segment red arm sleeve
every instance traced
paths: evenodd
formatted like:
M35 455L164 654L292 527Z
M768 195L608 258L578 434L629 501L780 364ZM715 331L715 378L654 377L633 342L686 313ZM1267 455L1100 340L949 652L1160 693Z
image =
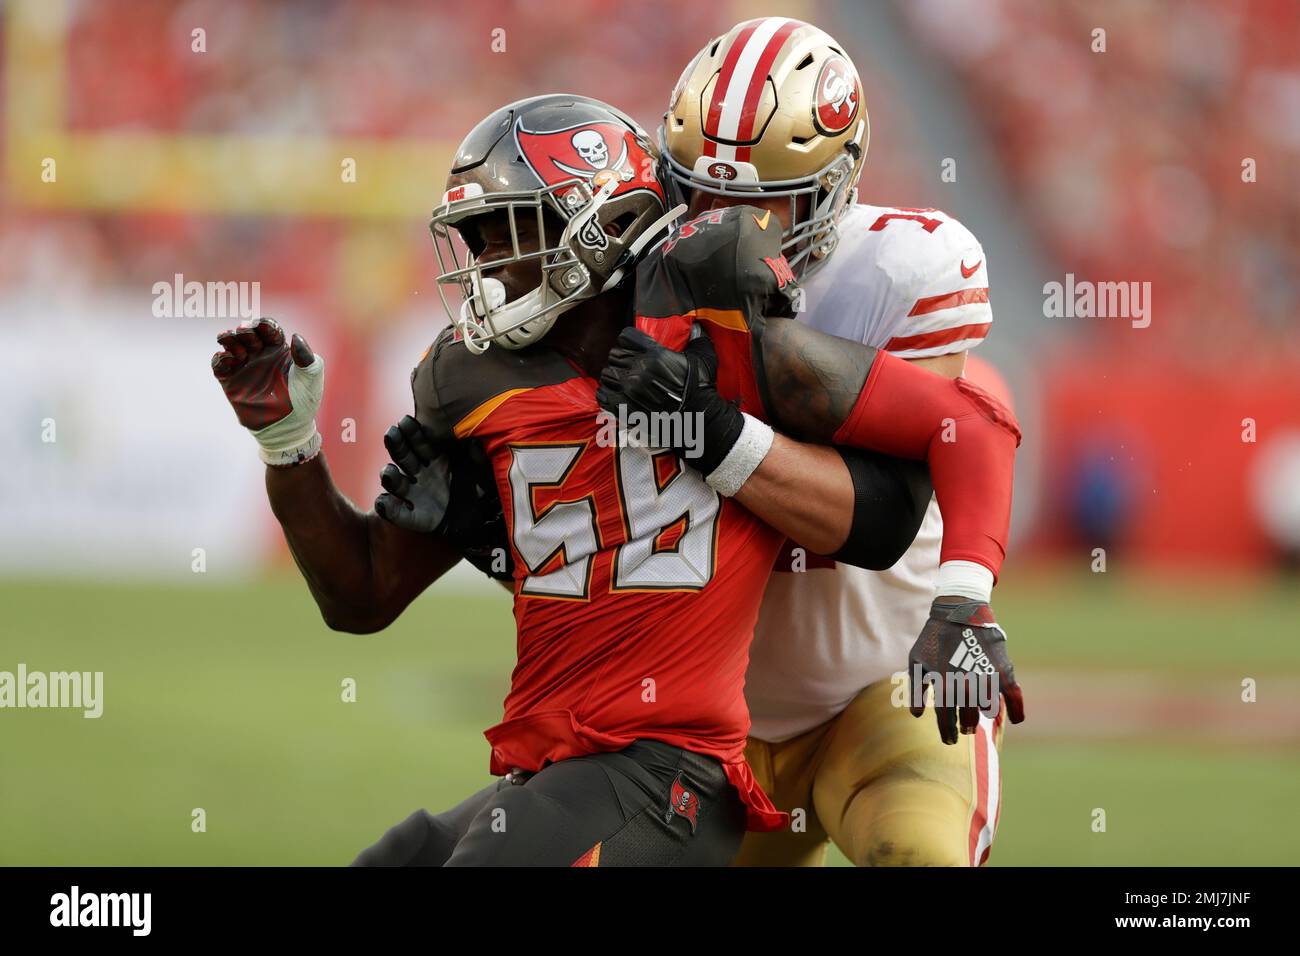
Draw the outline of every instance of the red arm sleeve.
M1022 435L1012 414L990 395L964 379L949 379L881 351L876 357L852 411L834 435L835 443L873 449L900 457L927 460L944 523L941 561L962 560L975 562L989 569L996 579L1005 554L1010 519L1014 457Z

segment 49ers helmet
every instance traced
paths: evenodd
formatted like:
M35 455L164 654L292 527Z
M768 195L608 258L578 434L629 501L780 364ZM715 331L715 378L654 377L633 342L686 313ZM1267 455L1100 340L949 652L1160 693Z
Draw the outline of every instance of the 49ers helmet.
M521 348L542 338L560 314L582 301L621 283L650 239L669 224L665 189L659 178L657 151L643 130L624 113L600 101L578 95L552 94L522 100L498 109L478 124L458 148L440 205L433 212L430 227L441 272L437 281L444 306L471 351L484 352L493 341L505 348ZM511 231L512 256L480 264L475 217L504 211ZM508 302L504 283L483 273L517 261L541 260L541 285ZM519 222L536 222L537 247L520 245ZM448 285L459 286L462 301L455 309L444 291ZM450 232L457 229L466 245L463 257Z
M731 196L747 193L790 197L790 228L783 234L785 255L797 273L806 273L831 254L838 240L838 223L845 210L856 201L856 190L869 140L869 124L858 73L848 56L832 37L808 23L787 18L773 17L744 21L708 43L689 64L676 84L660 133L665 175L677 188Z

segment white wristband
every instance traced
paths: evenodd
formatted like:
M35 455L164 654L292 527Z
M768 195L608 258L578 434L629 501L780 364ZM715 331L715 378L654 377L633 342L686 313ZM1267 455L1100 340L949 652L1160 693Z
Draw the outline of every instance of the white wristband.
M770 449L774 438L774 433L771 427L748 414L744 414L744 423L742 431L738 439L722 462L705 479L706 483L723 496L730 497L736 494L762 462Z
M936 581L935 596L958 596L985 603L990 603L994 579L992 571L980 564L968 561L956 560L941 563Z

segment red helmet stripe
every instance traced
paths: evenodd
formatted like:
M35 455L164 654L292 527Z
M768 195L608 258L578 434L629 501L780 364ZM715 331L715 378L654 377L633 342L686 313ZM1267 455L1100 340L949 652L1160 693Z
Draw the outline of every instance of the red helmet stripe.
M801 25L798 21L788 20L776 32L767 43L751 75L738 126L737 141L746 141L752 137L758 104L773 62L792 32ZM735 156L738 161L749 161L751 151L749 147L739 147Z
M706 140L705 147L706 155L715 156L714 145L710 139L717 136L723 108L723 100L740 56L753 33L763 21L754 20L744 27L734 39L726 54L720 73L715 84L705 125Z

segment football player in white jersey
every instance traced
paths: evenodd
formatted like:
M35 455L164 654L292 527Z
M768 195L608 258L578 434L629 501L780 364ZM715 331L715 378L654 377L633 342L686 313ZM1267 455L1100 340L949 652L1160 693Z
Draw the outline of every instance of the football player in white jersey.
M986 593L993 581L983 568L938 568L942 521L933 499L914 544L895 566L876 573L816 556L836 553L848 533L841 508L849 473L830 456L804 476L802 493L788 502L799 513L800 541L789 542L765 592L745 686L753 723L746 756L776 806L795 815L791 832L748 834L737 865L821 865L831 839L857 865L981 865L988 857L1000 811L1002 710L946 744L929 720L917 720L906 708L908 653L938 594ZM663 161L693 213L740 203L768 209L782 221L785 254L806 292L801 321L815 329L881 349L953 378L963 375L967 351L984 339L991 325L986 257L971 231L942 211L857 204L857 186L870 135L858 72L841 46L815 26L785 17L747 20L706 44L675 85L661 132Z

